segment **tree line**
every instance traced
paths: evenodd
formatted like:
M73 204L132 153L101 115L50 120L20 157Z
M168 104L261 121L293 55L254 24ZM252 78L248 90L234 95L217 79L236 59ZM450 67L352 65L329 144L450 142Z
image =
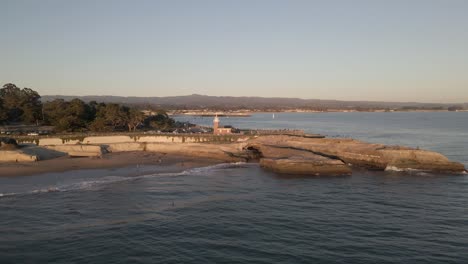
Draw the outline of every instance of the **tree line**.
M37 92L29 88L18 88L15 84L7 83L0 90L0 123L5 124L25 124L48 125L54 126L56 131L76 132L93 131L99 132L128 130L129 131L135 131L140 128L161 130L164 131L174 128L175 121L169 117L165 111L161 110L155 111L154 114L146 115L136 107L130 107L114 103L98 103L94 101L87 103L79 99L75 99L68 101L62 99L58 99L48 102L42 103L40 99L41 97Z

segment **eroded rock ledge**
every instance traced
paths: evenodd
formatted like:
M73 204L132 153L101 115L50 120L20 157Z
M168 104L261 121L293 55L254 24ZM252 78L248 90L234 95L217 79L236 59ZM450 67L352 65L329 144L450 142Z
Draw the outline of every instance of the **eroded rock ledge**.
M93 143L83 142L60 144L51 140L55 144L24 147L20 150L0 153L0 160L9 161L14 160L18 161L51 159L62 155L77 156L99 157L107 152L141 151L209 158L225 162L234 162L238 161L259 162L263 168L280 173L310 175L348 175L352 173L351 167L360 167L375 170L387 170L391 169L404 170L417 170L448 173L461 173L466 171L463 164L450 161L444 156L435 152L398 146L388 146L380 144L373 144L351 139L312 138L282 135L274 135L272 136L260 136L235 142L216 143L172 142L140 142L122 137L96 137ZM17 152L31 157L18 158Z
M282 136L265 136L253 140L247 143L246 148L254 150L260 153L264 158L277 159L282 159L293 156L290 154L298 152L321 157L336 161L340 161L349 166L353 166L366 168L374 170L387 170L391 169L406 170L418 170L435 172L458 173L466 172L463 164L451 161L441 154L430 151L398 146L388 146L380 144L373 144L351 139L330 139L326 138L322 139L292 137ZM330 166L340 167L342 165L337 166L330 162ZM280 162L277 162L278 166L282 166ZM294 168L290 172L295 173ZM299 173L303 170L297 169ZM311 162L315 159L309 159Z

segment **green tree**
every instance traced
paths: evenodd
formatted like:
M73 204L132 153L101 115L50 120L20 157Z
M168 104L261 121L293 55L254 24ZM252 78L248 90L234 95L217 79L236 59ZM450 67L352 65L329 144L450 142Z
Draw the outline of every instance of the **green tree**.
M107 104L100 104L96 105L96 112L95 116L96 116L95 120L90 124L90 129L94 131L113 131L121 129L125 129L127 126L129 115L130 108L113 103Z
M0 98L0 124L6 122L7 120L7 111L3 106L3 101L1 97Z
M111 103L106 105L104 109L104 119L108 125L112 126L112 130L126 126L127 113L129 109L126 107L120 106L119 104Z
M134 108L131 108L127 113L127 117L126 121L127 125L129 131L137 131L135 130L139 127L138 126L142 125L145 118L144 114L140 111Z
M24 122L29 123L38 122L41 117L41 112L42 104L40 100L40 95L35 91L31 89L27 88L21 89L14 84L9 83L4 85L2 89L0 89L0 98L2 99L4 111L6 114L8 122Z
M174 127L175 123L173 119L169 117L165 111L161 110L159 110L156 115L153 115L146 118L144 122L147 127L158 130L165 131L170 129Z
M57 99L50 102L45 103L43 109L45 118L47 123L55 126L56 130L61 131L81 131L86 128L93 117L90 116L89 106L82 101L78 99L74 99L69 102L67 102L62 99Z
M0 89L0 96L3 101L3 107L5 108L7 117L7 121L12 122L20 122L23 111L20 104L21 100L21 89L13 84L9 83L4 85L2 89Z
M110 131L110 127L108 126L107 125L105 119L101 118L102 117L98 117L90 123L88 127L91 131L100 132Z
M23 122L31 123L36 122L34 123L38 124L40 119L41 119L42 113L42 104L40 100L40 96L37 92L33 90L28 88L24 88L23 90L22 88L21 100L22 98L21 104L21 108L23 111L23 113L21 118Z

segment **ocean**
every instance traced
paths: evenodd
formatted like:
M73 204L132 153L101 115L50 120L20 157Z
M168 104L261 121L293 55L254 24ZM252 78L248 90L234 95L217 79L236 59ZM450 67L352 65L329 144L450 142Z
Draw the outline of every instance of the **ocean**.
M264 171L255 164L234 163L192 169L179 173L161 173L156 166L129 167L118 169L82 170L21 177L0 177L0 263L459 263L468 263L468 176L435 174L416 172L406 173L357 170L350 177L287 177ZM332 137L350 137L362 140L393 145L404 145L437 151L468 166L468 112L391 112L387 113L274 113L259 113L247 118L221 118L221 124L244 128L275 129L302 129L310 133L318 133ZM177 120L210 125L213 118L181 117ZM145 173L135 176L136 169Z

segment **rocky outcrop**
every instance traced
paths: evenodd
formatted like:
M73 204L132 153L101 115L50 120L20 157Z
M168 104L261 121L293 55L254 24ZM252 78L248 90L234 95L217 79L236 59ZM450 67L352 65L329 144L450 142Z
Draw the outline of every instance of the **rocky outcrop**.
M285 145L279 146L262 143L251 143L244 147L247 151L253 151L259 159L261 167L279 173L287 174L310 175L324 175L328 176L349 175L351 174L351 168L342 161L333 157L329 157L317 154L310 151L298 148L289 147Z
M465 171L464 165L456 162L452 162L442 155L438 153L429 151L396 146L388 146L380 144L373 144L351 139L328 139L304 138L284 136L264 136L252 140L247 144L246 148L257 149L264 157L275 156L275 152L279 149L286 149L291 152L300 151L300 153L307 152L333 159L339 160L357 167L361 167L378 170L392 169L396 168L402 170L409 169L438 172L459 173Z
M152 152L156 152L164 154L172 154L185 156L198 157L209 158L222 161L228 162L232 162L245 161L247 157L242 148L243 144L221 144L187 143L146 143L146 151Z
M28 145L30 146L25 146L21 148L21 152L22 152L31 156L35 156L37 157L37 161L48 160L66 156L68 155L66 152L58 151L51 149L46 148L33 145Z
M13 150L18 148L18 145L15 139L6 137L0 137L0 150Z
M63 152L67 153L70 157L101 157L103 154L103 149L101 146L91 145L58 145L56 146L47 146L48 149L51 149L56 151Z
M336 139L281 135L273 135L269 136L259 136L250 139L245 142L229 143L225 141L219 142L188 142L183 136L172 142L176 137L165 136L142 138L132 138L128 136L114 137L89 137L84 140L87 144L74 144L70 141L60 144L58 140L49 142L58 144L44 147L55 152L34 150L30 147L31 153L24 153L24 158L15 158L18 152L3 155L5 160L28 160L63 155L86 157L99 157L106 152L144 151L204 158L208 158L225 162L250 161L258 161L262 167L281 173L317 175L342 175L351 173L350 166L379 170L418 170L438 172L459 173L465 171L464 165L459 163L450 161L444 156L435 152L404 147L368 143L351 139ZM33 153L42 153L39 157Z
M260 159L260 166L266 169L271 170L278 173L286 174L305 175L326 176L330 176L351 175L352 172L350 167L349 167L341 161L328 158L316 155L313 159L307 159L303 157L295 157L275 159L265 158Z
M0 162L34 162L38 160L37 156L28 154L25 153L20 150L2 150L4 151L0 151Z
M144 143L111 143L113 144L109 144L105 145L106 148L108 152L124 152L141 151L145 151L146 149L146 144Z

